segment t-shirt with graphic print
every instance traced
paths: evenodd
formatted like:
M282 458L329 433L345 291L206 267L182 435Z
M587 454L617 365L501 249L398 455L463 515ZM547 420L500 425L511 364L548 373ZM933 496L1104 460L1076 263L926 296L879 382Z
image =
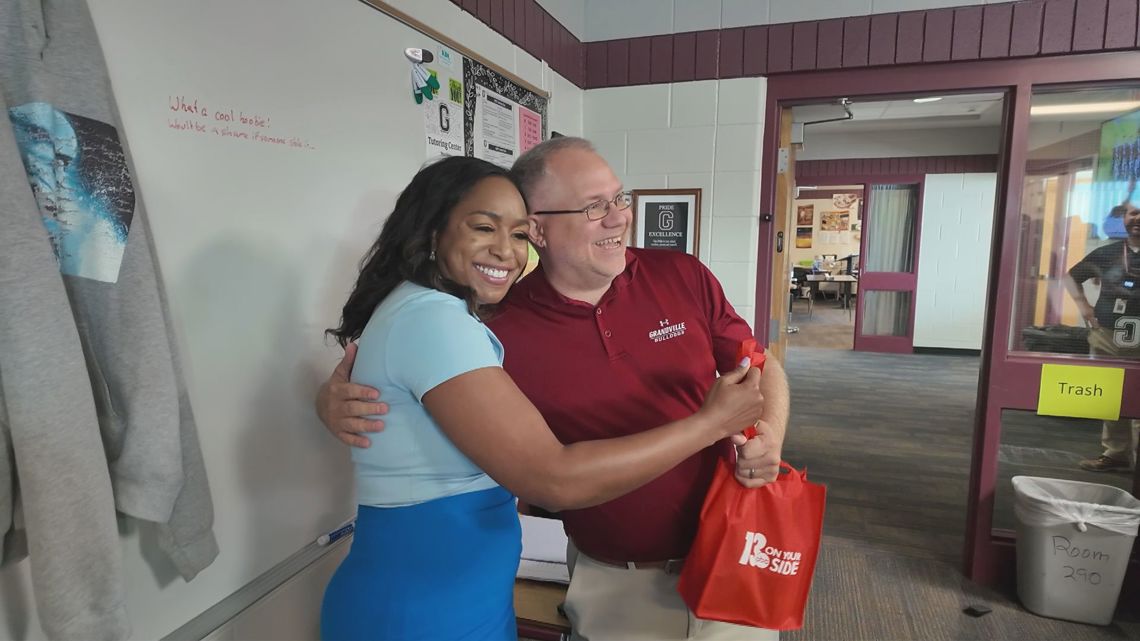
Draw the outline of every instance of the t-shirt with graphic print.
M1069 274L1077 284L1081 284L1092 278L1098 278L1101 283L1100 293L1094 305L1094 312L1098 323L1104 328L1118 328L1120 324L1140 323L1140 248L1129 246L1127 241L1118 241L1100 247L1092 251L1070 269Z

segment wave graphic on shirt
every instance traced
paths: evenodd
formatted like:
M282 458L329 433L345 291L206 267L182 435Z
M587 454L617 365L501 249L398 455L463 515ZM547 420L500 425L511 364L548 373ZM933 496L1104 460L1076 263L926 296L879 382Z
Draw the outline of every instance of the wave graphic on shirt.
M8 109L17 142L44 225L49 234L60 269L64 274L112 283L117 281L135 207L135 195L124 153L116 129L105 123L63 112L46 103L29 103Z

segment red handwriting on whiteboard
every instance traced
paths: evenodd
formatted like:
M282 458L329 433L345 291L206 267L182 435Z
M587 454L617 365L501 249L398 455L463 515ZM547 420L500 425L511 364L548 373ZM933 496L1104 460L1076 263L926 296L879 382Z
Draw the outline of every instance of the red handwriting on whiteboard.
M168 129L197 134L259 143L298 149L316 149L313 145L301 137L280 132L269 133L263 130L272 128L272 120L269 115L225 106L212 108L206 101L197 97L179 94L168 96L168 108L172 114L168 121Z
M182 113L205 116L206 112L205 106L200 106L197 98L189 99L185 96L169 96L169 106L171 111Z
M188 97L184 95L172 95L168 97L169 110L183 115L187 114L224 123L236 123L261 128L267 128L271 126L271 119L265 115L233 108L228 106L211 110L205 102L196 97Z

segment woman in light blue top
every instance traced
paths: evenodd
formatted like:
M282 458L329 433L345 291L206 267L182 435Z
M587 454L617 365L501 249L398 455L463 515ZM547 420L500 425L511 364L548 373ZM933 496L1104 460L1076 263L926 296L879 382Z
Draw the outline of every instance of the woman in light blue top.
M521 546L515 496L552 510L588 507L617 497L657 477L684 459L760 418L759 371L742 369L721 377L710 391L703 408L688 418L628 437L563 445L552 435L541 416L502 370L503 346L481 320L491 314L526 265L529 222L524 198L507 172L483 160L452 156L423 168L401 194L376 243L365 258L355 287L344 307L341 326L329 332L343 345L359 340L353 380L380 389L390 409L376 447L353 450L359 508L353 546L327 587L322 612L323 639L516 639L512 591Z

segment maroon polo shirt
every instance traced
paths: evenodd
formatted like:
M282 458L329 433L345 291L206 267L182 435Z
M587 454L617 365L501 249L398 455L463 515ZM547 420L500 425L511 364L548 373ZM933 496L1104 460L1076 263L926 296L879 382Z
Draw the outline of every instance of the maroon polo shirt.
M732 370L740 342L753 334L726 299L718 281L696 258L684 253L662 250L628 249L626 266L596 306L564 297L551 287L541 267L513 288L501 314L488 323L505 346L505 369L545 418L555 435L564 443L621 436L641 432L690 415L698 410L717 373ZM686 556L696 532L699 514L719 454L727 449L726 441L689 458L659 478L622 497L591 508L565 511L561 515L568 533L580 550L592 557L612 561L658 561Z

